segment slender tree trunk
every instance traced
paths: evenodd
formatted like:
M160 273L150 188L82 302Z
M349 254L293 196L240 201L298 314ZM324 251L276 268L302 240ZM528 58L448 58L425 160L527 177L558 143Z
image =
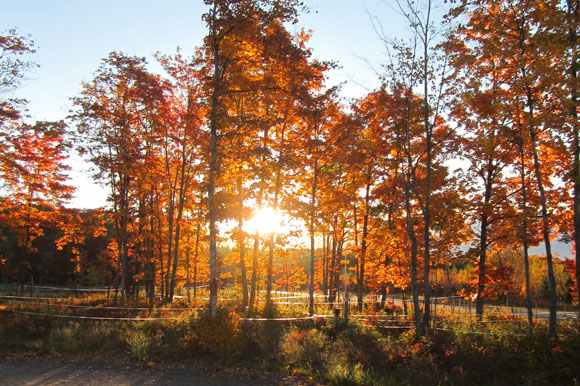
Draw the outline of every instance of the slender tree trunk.
M188 161L189 157L187 155L185 143L182 144L182 157L181 162L179 187L177 215L175 227L174 246L174 251L173 264L171 277L169 301L172 302L176 285L176 275L179 257L181 228L184 208L186 197L186 190L188 189L190 178L189 179L190 168L188 165Z
M325 297L327 296L327 256L328 250L327 239L326 235L323 235L323 254L322 259L323 257L322 263L323 277L322 290Z
M158 237L157 248L157 252L160 264L160 284L161 300L163 301L165 298L166 289L165 284L165 269L163 259L163 253L161 240L162 230L162 226L160 216L157 216L157 231Z
M486 275L488 233L489 217L487 211L490 203L492 190L491 178L492 179L491 165L488 164L488 171L486 176L484 197L484 201L481 216L481 222L480 245L478 271L478 282L476 304L476 317L481 321L483 317L484 310Z
M334 285L333 285L336 290L336 302L339 303L340 280L340 267L343 256L342 255L343 243L342 239L337 242L337 258L336 273L334 277Z
M164 278L165 284L165 295L163 299L164 303L170 302L170 281L172 265L173 249L173 241L174 211L174 198L170 197L168 205L168 213L167 215L168 219L167 242L167 269L166 274ZM173 194L170 195L173 196Z
M197 266L199 255L199 241L200 239L201 219L198 219L198 223L196 231L195 251L194 258L194 273L193 277L194 295L193 294L194 299L197 299Z
M430 321L430 295L431 291L430 278L431 259L430 258L430 238L431 210L430 206L432 185L432 128L429 122L428 111L428 88L427 79L425 79L425 96L424 115L426 134L426 145L427 149L426 156L426 182L425 197L423 219L424 217L424 311L423 324L424 332L427 333ZM425 66L424 71L427 72L427 62L425 59ZM424 51L427 59L427 45Z
M213 30L209 32L212 42L213 64L213 74L211 95L210 116L209 124L210 132L210 146L209 150L210 154L208 185L208 208L209 230L209 266L210 270L209 285L210 292L209 301L210 316L214 319L216 318L217 310L218 282L217 239L217 207L215 201L215 195L216 179L219 173L218 152L218 136L217 138L218 124L219 96L221 87L221 77L222 67L220 55L220 45L218 41L217 31ZM215 21L217 11L217 3L214 2L214 6L211 12Z
M173 248L174 225L175 215L175 192L177 181L177 174L174 180L170 178L171 171L170 169L167 148L165 148L165 166L166 178L171 181L168 188L167 219L168 228L167 231L167 269L165 277L165 295L162 302L167 303L171 301L171 284L170 280L172 268ZM167 144L164 145L167 147Z
M549 328L549 333L551 337L555 337L557 332L557 305L556 284L553 265L553 258L551 248L549 220L547 210L547 204L540 171L537 151L535 148L535 140L532 140L534 149L533 150L534 166L538 188L540 195L542 218L543 225L542 230L546 253L548 273L548 279L550 291L550 305Z
M245 235L243 229L243 195L242 188L243 190L242 182L241 178L237 178L237 185L239 197L238 206L239 211L238 224L238 243L240 250L240 263L239 261L241 275L243 303L242 305L244 309L248 306L249 296L248 287L245 258L246 251L245 246Z
M241 273L242 295L242 306L244 309L248 306L249 298L248 283L247 278L245 257L246 253L245 240L243 233L243 221L240 217L238 228L238 242L240 250L239 258L240 258L239 264Z
M383 284L380 288L380 294L381 296L379 306L382 309L384 309L386 304L387 292L386 290L387 288L386 284Z
M414 310L415 326L417 335L421 336L424 332L421 320L421 312L419 300L418 267L418 250L413 211L411 201L412 187L414 182L413 178L414 174L414 167L411 155L411 114L412 90L408 89L405 96L405 129L404 150L406 158L406 172L404 173L405 181L405 190L404 194L405 198L406 229L411 245L411 282L412 298ZM428 250L428 244L424 246Z
M577 297L580 305L580 146L579 133L580 129L578 124L575 124L573 129L574 139L573 143L574 153L573 171L574 185L574 234L575 256L575 269ZM576 97L574 97L574 110L576 110ZM574 116L574 120L577 121L577 114L575 111Z
M172 270L171 275L170 288L169 301L172 302L176 285L176 275L179 257L180 245L181 222L182 218L183 208L185 200L185 197L180 197L180 201L178 210L178 214L176 224L174 240L174 253Z
M521 233L524 256L526 305L528 318L528 323L531 331L533 327L533 307L531 297L530 275L528 235L527 196L526 171L525 164L524 138L523 136L522 129L520 126L520 131L518 139L518 144L520 155L520 176L522 195L522 228Z
M314 172L312 186L310 208L310 224L309 228L310 238L310 273L309 296L309 315L312 316L314 315L314 287L315 265L315 234L314 236L315 228L316 204L316 197L317 187L319 168L318 163L318 159L316 159L314 165Z
M550 294L550 298L549 333L550 337L555 338L557 331L557 303L556 284L553 266L553 258L551 248L549 218L547 208L547 201L543 184L543 179L540 170L537 146L536 134L533 121L534 113L531 87L527 86L526 89L529 118L529 126L534 168L540 198L542 219L542 232L545 246Z
M418 335L422 335L421 312L419 301L419 293L418 274L417 270L418 266L417 251L417 242L414 223L412 216L412 211L410 198L411 192L410 170L406 177L405 195L406 221L407 232L411 243L411 284L415 323Z
M249 312L252 313L256 301L257 285L258 256L260 239L260 235L259 231L256 231L254 237L254 243L252 261L252 273L251 282L250 295Z
M433 127L436 122L434 118L432 125L429 120L430 101L429 96L429 58L429 43L431 39L431 24L430 20L431 16L432 4L431 0L428 0L426 10L426 19L422 27L421 36L423 47L423 84L424 88L423 105L423 116L426 139L426 171L424 213L423 212L424 224L424 311L423 324L424 332L427 333L429 328L431 307L430 302L431 287L430 282L430 240L431 210L430 206L432 190L432 135Z
M329 293L328 297L327 302L334 303L336 295L336 289L334 286L334 276L336 273L337 248L337 243L336 238L334 235L332 238L332 249L331 260L329 270Z
M357 292L358 302L358 311L362 313L363 306L363 302L365 279L365 263L367 247L368 226L370 194L370 171L369 173L366 187L365 200L365 211L363 219L363 230L361 242L360 264L360 268L357 286L358 294Z
M194 259L194 264L193 283L193 299L196 300L197 300L197 285L198 287L197 278L197 267L198 263L197 258L195 261Z
M551 338L555 338L557 331L557 306L556 285L553 267L553 258L551 248L549 219L547 209L547 199L546 199L542 176L540 171L537 146L537 134L534 120L535 108L532 86L528 82L527 67L523 66L518 69L526 96L527 116L527 123L530 136L530 143L532 152L535 176L540 198L542 221L542 232L545 246L550 294L549 334ZM526 29L526 20L522 20L518 32L519 32L518 41L521 57L525 59L527 47L526 45L527 33L529 33Z
M129 177L125 176L121 180L122 184L123 184L120 192L121 200L121 237L122 260L121 263L121 290L120 307L125 308L125 303L127 287L128 255L128 209L129 203L128 201Z
M571 27L569 29L569 45L572 52L570 67L571 86L570 91L571 105L570 114L573 122L572 126L573 136L573 158L572 171L574 198L574 234L575 256L576 267L575 268L577 298L580 303L580 141L579 136L580 126L578 122L578 92L576 87L578 75L578 56L577 49L578 35L576 27L579 20L579 4L578 0L567 0L567 10Z
M329 281L330 275L329 266L330 262L330 258L329 257L331 253L330 250L331 236L327 234L326 239L326 252L325 265L324 269L326 273L325 286L326 290L325 295L328 300L330 289Z
M271 298L273 275L273 263L275 243L275 233L272 231L270 234L268 245L269 249L267 275L267 303L269 304L271 302ZM278 211L279 201L279 193L281 186L281 174L279 170L276 176L274 196L274 211Z
M268 261L267 270L266 293L266 304L271 305L271 295L273 287L273 261L274 253L275 235L272 231L269 236L268 243Z
M257 229L254 236L254 242L252 262L252 274L251 281L250 296L249 313L251 314L253 311L256 299L257 288L258 258L260 239L260 234ZM264 190L260 189L258 197L258 207L261 207L263 198L263 191Z
M356 267L357 289L357 307L361 308L362 304L360 299L363 291L361 287L362 285L360 278L360 265L361 255L356 259ZM358 251L358 223L357 208L356 203L353 206L353 227L355 247L355 251Z
M191 300L190 287L191 287L190 274L190 248L187 248L186 253L186 285L187 287L186 294L188 302L192 301ZM190 241L189 236L187 242L189 245Z

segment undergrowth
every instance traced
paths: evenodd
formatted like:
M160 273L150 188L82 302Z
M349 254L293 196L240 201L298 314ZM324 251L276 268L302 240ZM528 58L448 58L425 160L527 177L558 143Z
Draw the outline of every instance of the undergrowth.
M303 374L334 385L576 385L580 380L580 333L578 322L561 322L557 339L549 340L545 325L535 325L532 334L526 324L498 315L491 315L480 322L461 323L451 319L438 321L438 329L423 337L416 336L413 330L376 328L390 313L368 312L363 322L317 318L313 320L290 322L264 319L301 316L294 311L272 305L253 313L251 321L236 307L218 307L216 318L212 318L207 309L191 309L174 313L161 307L140 313L143 317L167 317L172 319L134 322L118 322L60 318L0 312L0 352L21 351L120 354L126 355L139 362L170 362L208 359L223 366L243 366L261 371L286 371L297 374Z

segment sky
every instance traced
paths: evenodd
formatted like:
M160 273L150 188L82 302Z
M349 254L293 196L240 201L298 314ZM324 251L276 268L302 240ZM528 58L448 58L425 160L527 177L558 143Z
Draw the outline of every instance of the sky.
M112 51L120 51L126 54L147 57L151 71L161 71L152 55L158 51L165 54L173 54L179 46L184 54L193 52L194 47L201 45L207 29L200 16L207 10L202 0L99 0L4 0L0 14L0 32L16 27L20 34L32 36L37 51L30 59L40 67L28 73L28 80L12 94L28 100L28 113L31 121L65 119L71 107L70 98L79 94L82 82L91 80L101 61ZM308 0L304 2L311 11L302 15L299 24L290 28L297 31L301 28L312 30L311 45L315 59L336 61L340 67L329 74L329 85L345 82L342 93L344 97L357 98L378 86L376 71L371 67L378 67L385 58L383 47L374 30L370 15L379 19L388 35L395 37L404 33L406 27L402 19L385 0ZM74 155L71 160L71 179L77 190L75 198L68 204L72 207L87 208L104 206L108 190L92 182L87 164Z

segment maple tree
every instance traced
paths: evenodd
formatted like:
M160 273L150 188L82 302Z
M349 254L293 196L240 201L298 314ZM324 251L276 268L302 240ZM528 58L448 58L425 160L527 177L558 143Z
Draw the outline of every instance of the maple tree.
M369 246L369 222L371 207L371 195L378 167L378 146L373 142L376 138L365 125L364 120L359 119L355 129L359 135L351 146L352 151L347 153L353 167L350 171L356 182L354 186L364 191L364 196L361 203L355 202L353 205L353 216L354 246L358 253L357 208L361 207L362 223L362 228L360 250L357 261L357 296L359 313L362 311L365 288L365 265L367 258L367 250Z
M158 56L163 67L169 74L173 83L172 91L167 101L169 111L163 114L158 134L161 148L163 171L161 180L167 205L167 260L165 277L166 301L172 301L176 284L176 276L180 252L181 231L184 220L184 210L194 188L197 181L198 186L201 179L196 180L195 176L199 177L201 170L202 151L204 150L204 134L201 129L204 123L204 112L201 101L201 86L200 55L189 58L185 58L178 52L173 58Z
M390 276L385 270L391 269L388 256L389 242L381 239L382 237L390 239L395 227L393 215L395 211L397 188L400 181L399 176L400 156L392 136L393 132L390 124L391 114L389 110L390 96L384 88L369 94L363 99L354 104L355 120L359 135L351 146L351 151L348 155L352 166L351 172L355 181L356 190L365 192L356 202L353 211L354 246L359 256L357 282L357 297L359 311L362 311L365 283L367 252L375 233L382 233L381 237L375 241L383 250L378 252L379 260L370 267L373 283L376 279L383 284L377 289L386 297L386 283L394 283L394 276ZM360 236L360 248L357 216L359 207L362 217L362 232ZM386 223L380 217L386 214ZM386 254L384 260L380 262L382 254ZM381 227L386 229L381 232ZM384 278L389 275L389 279Z
M111 190L110 199L112 200L120 266L119 281L121 292L121 306L124 306L127 287L129 258L131 254L130 247L131 214L137 175L143 143L142 138L149 125L154 124L155 112L163 99L163 91L158 78L146 72L144 59L113 52L103 61L93 80L83 84L83 90L80 96L73 100L77 109L74 116L77 123L78 131L83 141L78 148L82 154L87 154L91 161L97 168L95 177L107 181Z
M420 187L416 185L415 189L421 190L416 195L419 202L423 216L423 256L423 278L424 308L422 324L417 325L420 334L427 331L430 320L430 297L431 287L429 282L431 261L430 230L432 220L431 198L434 191L432 174L434 168L436 148L441 146L445 141L445 135L439 136L435 133L441 124L440 116L447 88L447 63L446 58L438 47L439 37L445 27L444 21L435 20L434 13L435 3L431 0L417 2L407 1L397 1L398 8L407 20L413 33L411 71L416 73L410 77L410 87L422 86L422 123L425 137L424 154L425 177Z
M30 269L32 262L28 260L34 250L33 241L44 234L44 230L48 225L57 221L57 211L65 201L71 198L74 188L66 184L68 177L69 168L66 162L71 144L67 137L67 126L62 122L38 122L33 125L22 123L15 123L1 134L7 149L4 156L10 161L5 163L3 177L11 195L2 200L2 211L0 215L3 226L16 236L19 247L24 251L18 266L21 284L23 283L26 267Z
M474 222L479 226L478 255L478 283L476 293L476 314L482 319L485 299L484 295L487 278L486 270L488 266L487 258L488 250L495 245L508 242L509 232L506 236L506 220L513 216L510 186L507 179L509 168L516 156L513 142L504 140L511 134L511 102L509 93L505 89L506 85L505 80L501 78L501 64L499 59L483 45L472 45L468 48L467 43L461 39L461 33L446 46L453 51L453 64L457 72L457 80L464 88L454 112L454 119L464 125L464 133L460 139L461 156L469 161L469 167L467 171L468 184L474 186L471 196L474 207Z
M107 228L110 218L107 212L102 209L84 210L61 208L56 214L56 220L55 224L62 233L55 243L57 250L67 252L73 265L73 283L75 287L85 276L87 281L100 283L105 282L110 286L115 271L111 271L113 264L106 252L106 247L109 240L109 232Z
M245 0L236 1L218 0L204 0L209 9L203 18L208 27L208 35L204 38L206 63L211 80L207 91L209 110L208 124L210 133L208 182L207 186L208 196L208 205L210 256L210 308L212 317L215 317L217 302L218 275L217 258L217 231L216 224L218 216L215 197L216 188L221 170L219 156L222 146L220 141L227 128L227 98L233 92L243 92L248 89L242 85L236 90L236 79L232 75L236 74L244 64L251 64L254 54L252 46L253 39L260 37L260 33L255 34L257 28L269 25L272 20L283 22L294 20L297 14L298 1L292 0L263 1Z
M317 214L318 205L317 198L319 190L320 174L327 161L331 149L340 138L334 137L332 128L337 122L338 107L334 98L336 90L332 88L323 93L316 93L312 91L301 100L299 114L302 121L301 128L306 134L301 146L301 159L297 162L309 172L304 177L302 182L308 198L308 203L301 206L303 210L301 214L307 222L310 239L310 259L309 298L309 314L314 315L314 287L315 265L315 235L319 220Z
M532 171L539 196L542 221L542 236L545 247L548 267L547 272L551 290L550 311L550 333L553 337L556 332L556 284L553 272L553 258L551 248L552 221L550 204L554 198L554 193L547 190L550 184L550 172L540 165L540 157L548 157L550 147L560 142L552 128L554 122L550 106L550 96L555 84L552 74L552 64L547 58L552 55L554 46L544 43L549 41L552 32L546 25L543 11L556 12L558 2L508 2L486 2L475 4L467 2L460 7L462 12L469 12L468 34L470 41L478 43L495 54L497 58L499 72L514 97L515 102L523 114L523 126L526 130L526 136L529 140L528 145L533 161Z
M530 268L529 245L538 244L537 237L530 235L530 230L538 226L534 227L533 213L537 210L537 206L530 198L531 182L527 172L529 168L528 164L530 157L527 144L525 143L529 142L524 127L524 121L519 105L516 104L516 110L514 114L514 126L513 135L518 148L519 157L518 162L519 182L519 192L520 212L521 224L516 224L515 229L520 228L520 240L523 250L525 274L525 284L526 304L528 315L528 323L532 329L533 323L532 294L530 280Z
M560 233L569 235L575 246L579 245L580 241L580 128L578 121L578 53L579 14L580 4L575 0L568 0L563 2L548 3L542 10L544 14L543 23L551 34L551 47L555 60L551 63L552 67L550 77L554 78L554 87L550 90L553 96L551 107L558 122L553 126L563 138L564 145L560 150L557 164L562 165L561 175L569 186L572 197L568 200L571 210L568 210L567 222L565 220L560 228ZM576 281L580 278L580 252L576 246L575 251Z
M79 149L93 163L95 177L110 187L110 213L87 213L59 208L71 193L65 182L64 156L69 147L63 122L28 125L17 120L17 108L3 115L0 149L2 177L8 195L2 199L2 244L11 248L17 238L26 255L15 269L12 250L0 262L3 278L35 273L52 261L35 248L60 248L69 282L105 283L121 291L121 307L129 296L138 297L143 286L151 307L160 292L162 303L171 302L185 285L188 299L199 300L198 287L209 284L209 312L216 317L219 286L231 284L240 310L250 315L274 310L274 290L308 291L308 313L314 316L315 292L322 292L333 308L356 292L358 310L363 313L368 292L381 296L375 307L386 308L389 293L401 294L405 314L413 314L417 335L430 333L432 294L461 294L476 296L476 315L483 319L487 299L503 300L525 287L529 322L532 326L532 297L551 300L550 334L555 335L555 303L567 290L567 273L579 267L550 255L550 241L557 235L567 240L580 234L575 221L579 196L576 51L577 9L576 1L456 1L450 16L459 26L444 36L434 18L434 1L398 1L396 7L412 28L410 41L384 39L389 56L378 88L356 101L341 100L339 87L327 87L326 76L334 63L315 60L308 46L310 31L289 32L302 5L295 0L205 0L207 33L201 47L190 54L155 55L164 73L152 74L145 59L112 52L74 100ZM264 224L248 229L253 217L269 211L282 212L302 221L310 243L308 251L289 248L296 229L283 236ZM546 244L546 263L527 255L530 245ZM33 52L33 43L12 33L22 55ZM17 85L28 65L7 61L19 69L10 84ZM413 309L408 312L409 290Z
M265 76L269 91L265 96L265 107L268 114L268 119L265 123L263 147L257 149L262 156L261 161L262 170L258 174L263 181L269 175L268 191L270 198L270 207L276 212L285 200L285 196L293 194L287 187L291 179L286 175L295 159L296 146L301 146L300 105L309 92L319 87L323 79L323 75L329 64L310 59L310 51L305 47L310 35L302 31L293 35L289 34L282 24L276 22L267 29L264 40ZM272 275L276 235L270 231L268 244L267 302L270 301L273 280Z

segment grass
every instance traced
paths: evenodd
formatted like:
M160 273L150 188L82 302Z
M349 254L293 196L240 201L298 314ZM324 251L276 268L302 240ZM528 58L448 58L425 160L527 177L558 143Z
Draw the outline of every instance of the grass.
M46 353L57 352L125 355L138 362L170 362L196 360L220 363L224 366L241 366L260 371L285 371L308 376L334 385L577 385L580 379L580 331L578 322L564 322L560 324L558 339L549 341L545 324L537 324L532 335L525 323L506 314L489 313L482 323L464 319L456 320L451 316L438 318L438 329L425 337L417 337L413 330L376 328L388 321L390 326L402 326L406 323L397 309L377 312L368 309L364 318L346 323L342 320L318 319L294 322L244 320L236 303L219 307L217 318L212 319L206 309L197 309L182 300L179 305L134 311L130 316L166 318L172 319L131 322L58 318L54 317L0 312L0 352L33 351ZM63 299L59 305L91 305L87 308L50 306L51 312L66 315L120 316L124 313L94 299ZM253 317L295 317L304 315L295 308L284 306L259 310ZM21 305L21 310L45 313L48 306ZM134 301L132 307L143 307L142 303Z

